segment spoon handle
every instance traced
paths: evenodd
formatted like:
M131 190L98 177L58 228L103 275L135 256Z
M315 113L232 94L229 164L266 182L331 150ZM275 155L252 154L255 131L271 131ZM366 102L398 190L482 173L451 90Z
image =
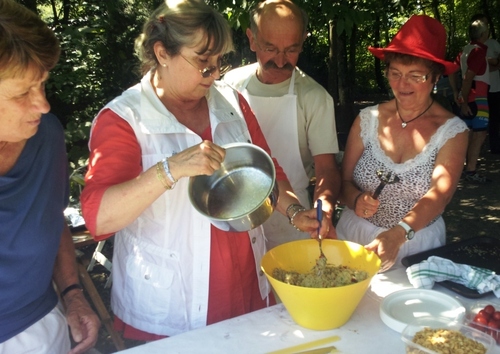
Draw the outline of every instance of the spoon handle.
M318 238L322 238L321 237L319 233L320 232L323 215L322 208L322 201L323 200L319 199L317 201L317 220L319 221L318 234Z
M322 201L323 200L319 199L317 201L317 218L319 222L319 225L317 233L318 233L318 238L320 254L320 259L326 259L326 257L323 252L322 249L322 238L320 234L321 225L323 217L322 205Z

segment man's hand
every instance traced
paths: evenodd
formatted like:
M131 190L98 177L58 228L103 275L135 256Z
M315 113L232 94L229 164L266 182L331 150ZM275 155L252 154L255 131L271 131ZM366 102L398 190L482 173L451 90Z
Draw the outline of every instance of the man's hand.
M81 291L74 290L65 295L64 302L66 309L66 316L72 337L77 344L70 352L69 354L76 354L83 353L96 345L98 335L98 331L101 324L99 318L93 311Z

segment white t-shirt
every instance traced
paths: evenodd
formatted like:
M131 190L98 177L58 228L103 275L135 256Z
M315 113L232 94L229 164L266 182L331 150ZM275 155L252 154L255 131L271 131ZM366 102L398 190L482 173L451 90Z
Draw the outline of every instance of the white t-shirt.
M310 178L314 175L313 164L313 156L321 154L334 154L339 153L333 99L325 89L313 79L296 67L294 92L297 96L297 110L299 146L301 157L306 173ZM252 64L229 71L222 79L241 92L243 88L242 86L248 77L252 76L246 88L251 95L265 97L280 97L288 93L290 79L278 84L263 84L256 78L256 64ZM284 144L287 138L284 137Z
M487 58L498 58L500 55L500 43L494 39L490 38L486 40L485 44L488 47L487 52ZM500 70L490 72L490 87L489 92L500 92Z

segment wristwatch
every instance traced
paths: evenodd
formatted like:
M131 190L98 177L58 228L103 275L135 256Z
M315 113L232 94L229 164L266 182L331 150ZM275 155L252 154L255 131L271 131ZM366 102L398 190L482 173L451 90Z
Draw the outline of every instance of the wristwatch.
M406 232L405 237L407 241L409 241L414 238L415 232L411 227L410 225L403 221L401 221L397 224L400 225Z

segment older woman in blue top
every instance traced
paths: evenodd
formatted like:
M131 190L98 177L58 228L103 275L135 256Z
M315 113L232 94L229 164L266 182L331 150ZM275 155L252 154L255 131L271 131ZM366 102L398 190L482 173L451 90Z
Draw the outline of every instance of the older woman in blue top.
M50 107L45 97L44 84L59 57L59 43L51 30L33 13L11 0L2 0L0 4L0 244L0 354L15 353L81 353L92 347L97 339L99 320L83 296L78 280L73 242L63 213L68 201L68 170L63 129L57 118L49 113ZM68 332L68 325L76 345L72 350ZM53 280L60 291L61 303L54 289Z

